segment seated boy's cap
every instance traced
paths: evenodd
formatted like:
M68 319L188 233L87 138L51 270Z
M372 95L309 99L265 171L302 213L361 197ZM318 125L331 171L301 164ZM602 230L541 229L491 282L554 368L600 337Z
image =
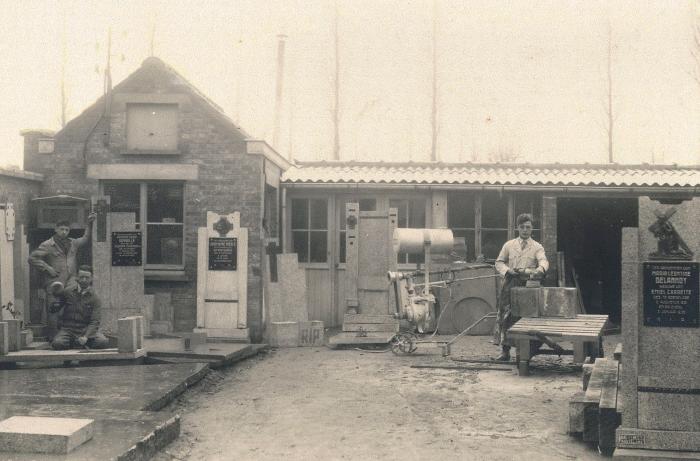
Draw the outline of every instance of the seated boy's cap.
M57 292L63 290L64 286L62 282L58 281L55 281L51 283L49 287L52 292Z

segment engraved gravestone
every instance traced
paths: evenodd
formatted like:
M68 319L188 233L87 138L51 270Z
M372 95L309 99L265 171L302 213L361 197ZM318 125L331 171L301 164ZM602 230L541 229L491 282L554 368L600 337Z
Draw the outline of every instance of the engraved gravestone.
M223 215L207 211L207 225L198 229L197 263L197 326L194 332L205 332L211 337L230 338L248 340L247 318L247 288L248 280L247 271L248 251L247 228L240 227L240 216L239 212Z
M623 229L622 254L622 331L623 349L621 367L620 397L622 422L616 433L616 449L613 458L626 460L649 459L700 459L700 386L699 263L694 259L700 248L700 235L697 231L697 224L700 220L700 199L696 198L679 203L668 204L643 197L639 199L639 227Z

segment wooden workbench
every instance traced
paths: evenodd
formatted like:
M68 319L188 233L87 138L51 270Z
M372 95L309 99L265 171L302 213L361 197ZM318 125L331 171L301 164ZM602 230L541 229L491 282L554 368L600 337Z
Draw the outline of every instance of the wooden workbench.
M573 343L573 351L567 351L561 348L562 353L573 353L574 363L583 363L586 357L590 355L593 359L603 356L602 335L608 320L608 315L576 315L576 318L562 318L542 317L536 318L524 317L517 321L507 332L507 338L516 346L519 375L527 375L529 371L529 362L532 356L537 355L539 345L546 339L545 343L550 343L569 342Z

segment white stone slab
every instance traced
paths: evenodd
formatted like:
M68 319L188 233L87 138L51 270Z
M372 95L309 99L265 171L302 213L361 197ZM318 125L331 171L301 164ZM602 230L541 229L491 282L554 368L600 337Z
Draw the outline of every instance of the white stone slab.
M90 419L14 416L0 422L0 451L10 452L33 453L67 454L93 437L94 433L94 420Z

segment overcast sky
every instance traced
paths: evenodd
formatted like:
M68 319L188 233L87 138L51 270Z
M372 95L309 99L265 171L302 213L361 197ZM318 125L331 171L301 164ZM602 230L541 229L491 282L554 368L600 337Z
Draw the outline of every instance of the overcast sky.
M444 161L484 160L494 152L512 152L526 162L606 162L605 105L608 22L612 28L614 110L616 114L615 160L622 163L700 163L700 85L693 79L692 24L700 6L699 0L655 1L465 1L437 0L439 158ZM139 1L0 1L0 164L21 164L22 140L18 132L25 128L59 129L62 30L66 37L69 119L76 116L102 94L102 77L95 70L104 68L108 27L113 31L113 73L115 84L134 71L149 54L151 26L155 23L155 54L172 66L215 102L250 135L273 142L277 34L288 35L282 127L277 150L300 160L330 159L332 154L332 106L335 4L333 0ZM429 159L430 143L432 0L339 0L341 119L341 158L346 159L400 161Z

